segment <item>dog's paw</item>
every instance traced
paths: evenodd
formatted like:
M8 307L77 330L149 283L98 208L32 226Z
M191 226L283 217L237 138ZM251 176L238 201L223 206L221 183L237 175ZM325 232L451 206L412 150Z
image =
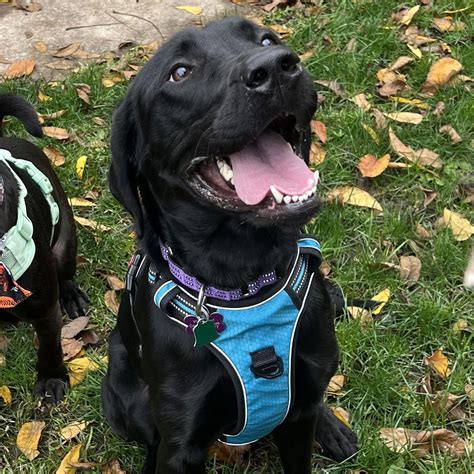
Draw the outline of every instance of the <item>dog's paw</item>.
M78 286L73 280L68 280L61 283L60 290L60 300L63 311L71 318L75 318L86 314L88 310L90 301L88 297Z
M58 378L50 378L40 376L39 375L34 389L35 396L42 398L44 402L48 404L57 405L64 397L67 385L64 379Z
M321 410L321 413L319 418L315 435L315 439L322 449L322 454L327 457L337 462L341 462L349 458L354 457L358 450L358 444L357 435L349 428L339 420L335 416L325 405Z

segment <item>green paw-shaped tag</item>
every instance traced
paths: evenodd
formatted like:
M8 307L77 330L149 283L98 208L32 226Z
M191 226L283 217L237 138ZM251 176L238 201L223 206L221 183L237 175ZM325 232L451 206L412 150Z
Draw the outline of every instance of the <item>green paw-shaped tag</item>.
M202 347L207 345L217 339L219 336L214 323L212 320L200 320L193 330L195 342L194 343L194 347Z

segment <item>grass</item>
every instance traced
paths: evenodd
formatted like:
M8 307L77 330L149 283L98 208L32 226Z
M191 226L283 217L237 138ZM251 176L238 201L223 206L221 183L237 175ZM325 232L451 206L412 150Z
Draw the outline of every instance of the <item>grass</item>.
M428 148L439 153L445 168L431 172L419 167L388 171L373 180L362 179L356 168L360 156L370 153L380 156L390 151L387 130L378 131L379 143L374 143L361 124L374 127L373 118L349 101L321 88L324 99L316 118L328 126L327 159L320 165L323 195L334 186L355 185L368 190L384 207L383 215L358 207L327 205L309 228L321 241L325 258L332 266L331 277L340 283L347 295L368 298L388 287L393 295L377 321L365 327L348 317L337 322L337 334L341 349L340 371L349 379L342 396L328 399L331 405L342 407L351 413L352 425L361 440L358 459L335 466L315 454L315 472L469 473L472 460L469 456L457 460L439 453L419 460L410 453L394 454L385 447L377 434L382 427L404 427L417 430L449 428L472 443L472 421L451 421L446 414L435 414L425 408L426 396L417 393L417 385L428 369L423 364L423 358L442 346L449 359L452 375L444 382L434 377L438 389L463 396L466 383L472 383L472 337L469 333L455 334L451 328L457 320L473 317L473 295L462 288L462 277L470 249L470 242L457 242L449 229L437 229L436 222L446 207L473 219L472 207L464 202L461 187L472 179L472 143L473 103L465 84L444 88L431 98L420 97L418 92L436 55L425 52L422 57L406 68L412 92L408 96L422 98L430 107L421 125L390 124L399 138L415 148ZM111 227L109 232L95 232L79 227L80 255L85 259L78 271L78 281L92 298L92 322L104 337L114 324L114 317L105 306L103 296L107 288L103 274L124 275L133 244L130 219L107 191L106 174L109 162L108 140L112 110L126 91L126 82L107 89L100 83L109 66L96 65L85 68L57 84L19 80L3 83L2 88L13 91L32 101L42 114L66 108L67 113L50 124L66 128L78 138L65 145L50 139L37 140L39 146L54 145L66 155L66 164L57 171L69 197L81 197L91 190L100 192L94 210L76 209L76 213ZM100 382L106 368L88 374L84 381L69 391L64 403L48 412L32 398L35 357L32 328L21 324L15 327L3 326L0 331L10 339L5 366L0 368L0 385L7 384L13 393L13 405L0 407L0 470L7 472L52 473L75 441L62 442L58 431L72 421L85 420L91 422L76 440L82 444L81 460L103 463L116 458L128 472L137 472L143 459L142 448L113 436L100 410ZM305 64L316 79L339 81L350 97L363 91L375 107L384 112L418 110L380 98L375 94L376 72L400 56L411 54L397 36L398 29L390 20L390 14L403 6L413 6L416 2L345 0L323 2L319 15L308 15L303 8L280 10L265 19L268 24L284 24L293 30L287 42L299 53L315 51ZM273 445L261 442L242 467L225 466L216 461L209 462L209 472L238 473L281 472ZM452 46L452 55L464 65L464 74L473 74L474 52L468 41L473 31L470 10L452 15L466 24L464 31L442 34L425 30ZM15 447L16 434L24 421L43 420L47 423L39 445L40 456L29 462ZM422 262L421 278L415 286L399 280L398 272L383 265L384 261L396 263L401 255L416 255ZM468 2L439 0L431 7L420 10L412 22L429 30L433 16L468 6ZM437 131L443 124L452 124L464 140L456 146ZM76 95L74 83L88 83L91 87L91 106L84 105ZM75 160L83 154L89 158L82 181L75 174ZM437 198L427 208L423 208L423 188L437 191ZM419 223L434 233L429 240L420 239L415 231ZM106 348L104 342L86 353L93 358L104 356ZM6 128L7 135L22 135L22 129L12 121ZM432 113L438 100L446 103L446 110L439 118ZM346 44L355 37L356 51L346 52ZM52 100L40 103L37 97L40 90ZM93 117L102 117L106 125L94 124ZM462 402L469 413L468 400Z

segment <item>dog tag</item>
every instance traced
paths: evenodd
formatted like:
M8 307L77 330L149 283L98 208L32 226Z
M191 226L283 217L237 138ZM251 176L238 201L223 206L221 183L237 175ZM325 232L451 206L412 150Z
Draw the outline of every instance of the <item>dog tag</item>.
M212 320L201 320L193 327L193 332L195 341L194 343L194 347L202 347L207 345L217 339L219 336L214 323Z

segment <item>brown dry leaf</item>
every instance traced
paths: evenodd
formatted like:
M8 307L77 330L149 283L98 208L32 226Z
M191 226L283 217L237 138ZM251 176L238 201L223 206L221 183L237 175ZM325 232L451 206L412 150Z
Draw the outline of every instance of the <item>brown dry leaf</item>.
M51 69L65 71L73 69L77 66L76 65L75 63L68 60L58 60L60 61L55 61L45 64L45 66Z
M403 25L408 26L411 22L416 13L420 10L420 5L417 5L413 7L404 12L399 21L400 24Z
M414 282L418 281L420 276L421 268L421 261L417 257L413 256L401 256L400 259L400 277L402 280Z
M284 25L274 24L272 24L268 26L277 33L283 38L284 38L290 35L293 31L291 28Z
M325 144L327 140L327 134L326 125L322 122L316 120L312 120L311 123L311 129L316 135L323 144Z
M77 42L75 43L69 44L63 47L59 48L56 52L51 55L54 57L61 58L65 58L69 57L80 48L80 44L81 43Z
M79 460L80 452L81 448L81 444L77 444L66 454L55 474L76 474L76 469L70 465L72 463L77 463Z
M7 336L3 335L0 335L0 351L6 351L9 345L10 341L10 340Z
M412 165L406 163L396 162L389 162L387 166L387 168L398 169L406 169L411 167Z
M271 12L272 11L276 8L280 6L282 6L280 7L286 6L289 4L289 0L273 0L272 2L263 6L262 9L267 12Z
M8 67L5 73L5 79L11 79L31 75L35 68L36 64L35 59L23 59L25 60L20 60L13 63Z
M35 12L39 11L43 8L42 7L41 3L35 0L16 0L15 2L15 6L20 9L30 12Z
M387 121L383 113L380 111L376 109L372 109L372 113L374 117L377 129L383 129L387 127Z
M433 20L433 26L439 31L443 33L446 32L452 32L461 31L465 29L465 24L461 21L453 21L453 19L450 15L446 17L435 17Z
M385 113L384 115L389 118L395 121L403 123L415 124L419 124L423 120L423 116L421 114L409 112L396 112L392 113Z
M244 445L240 446L235 446L227 445L218 441L209 448L208 452L208 456L224 463L232 465L238 465L242 464L245 454L250 451L251 445L249 444Z
M48 158L51 163L55 166L58 167L64 165L65 161L65 157L64 156L60 151L53 147L44 147L42 150Z
M424 364L428 366L434 370L436 374L438 374L442 379L446 379L451 374L451 370L448 366L449 360L443 352L443 348L439 348L430 356L424 358Z
M74 216L74 220L82 226L88 228L95 230L98 230L102 232L106 232L112 229L104 224L97 223L96 221L89 219L77 216Z
M46 127L42 127L44 135L49 136L47 137L54 138L60 140L66 140L70 137L69 133L66 129L62 128L49 126L44 126Z
M111 289L115 291L120 291L124 289L125 289L125 284L123 280L114 275L107 275L106 278L108 284Z
M312 51L308 51L302 54L298 56L302 62L306 62L307 61L312 57L314 56L314 52Z
M314 142L311 144L310 153L310 164L317 166L321 164L324 160L326 156L326 152L324 148L323 148L321 144Z
M65 338L61 338L61 344L63 355L64 361L68 361L79 355L81 353L84 343L80 340Z
M367 326L367 325L372 323L373 319L368 310L366 309L354 306L347 306L347 311L353 319L358 320L361 326Z
M474 228L468 220L464 218L458 213L449 210L445 208L443 213L444 223L446 227L450 228L453 233L455 240L460 241L468 240L474 233Z
M350 186L336 187L327 194L327 200L330 202L338 202L344 204L349 204L361 207L367 207L382 212L383 209L379 202L367 192L359 188Z
M416 234L419 238L424 239L428 239L432 238L432 234L424 227L420 224L418 223L416 226Z
M126 471L121 468L119 461L115 460L112 460L101 466L100 470L102 474L126 474Z
M47 44L42 41L38 41L32 44L32 46L38 51L44 54L48 49L48 48Z
M95 207L96 205L97 204L87 199L81 198L71 198L69 199L68 200L69 204L74 207Z
M80 422L74 422L66 426L60 430L60 434L62 439L67 440L69 440L75 437L87 427L88 423L84 421Z
M420 458L425 456L432 452L440 452L456 458L462 457L466 452L466 445L465 441L452 431L445 429L440 429L432 431L418 431L401 428L384 428L380 430L380 436L388 448L395 453L413 452L415 456Z
M100 338L95 331L91 330L86 330L81 334L81 338L80 339L82 342L84 346L91 345L96 345L100 340Z
M459 401L459 400L465 398L462 396L453 394L441 391L437 391L434 398L431 400L427 397L427 406L436 413L440 414L443 413L447 413L450 420L463 420L467 418L467 415L461 407Z
M119 314L118 313L119 307L119 303L117 299L117 295L115 291L113 290L107 290L104 296L104 301L106 305L106 307L115 315Z
M380 87L376 91L383 97L388 97L392 95L394 95L404 90L407 86L406 82L404 80L398 79L397 80L386 83L385 83Z
M39 455L39 451L37 449L41 434L45 426L45 422L41 421L31 421L23 424L20 429L18 433L16 441L16 445L21 452L31 461Z
M89 316L81 316L76 318L67 324L62 328L61 335L62 338L73 338L83 330L86 328L89 322L90 318Z
M90 99L89 95L91 90L91 88L88 84L84 84L80 83L82 84L75 84L75 88L76 92L81 100L88 105L90 105Z
M462 139L452 125L449 124L442 126L439 130L440 133L443 133L449 135L452 144L456 144L463 140Z
M103 86L107 88L110 88L116 85L116 84L124 81L124 77L121 74L117 73L113 73L115 74L110 74L104 77L101 82L102 82Z
M96 124L100 126L105 127L107 126L107 122L103 119L99 117L93 117L92 121Z
M63 109L61 110L47 114L38 114L39 117L44 120L53 120L61 117L67 112L65 111L67 110Z
M472 329L469 325L468 321L463 319L459 319L456 323L453 324L452 331L453 335L459 336L462 332L471 333L472 333Z
M93 361L87 357L80 357L72 360L68 362L69 376L69 380L71 388L76 385L82 381L85 377L88 371L94 371L99 368L99 364Z
M390 157L389 153L378 159L373 155L369 154L364 156L359 160L358 168L361 173L363 177L374 177L378 176L384 172L388 165L390 161Z
M1 386L0 387L0 399L1 397L6 405L10 405L12 402L12 397L11 392L8 386L5 385Z
M370 103L369 103L365 94L364 93L360 93L353 97L352 100L356 105L364 111L369 111L371 107Z
M347 411L340 407L332 407L332 410L335 416L345 425L350 428L351 427L350 422L351 415Z
M97 59L101 58L101 55L97 53L90 52L80 49L79 49L72 53L71 56L72 58L79 59L85 59L83 60L92 59Z
M328 277L332 270L331 266L329 262L325 260L323 260L320 265L319 268L320 273L324 276L322 277Z
M454 59L449 57L445 57L440 59L432 65L428 73L426 80L422 86L422 90L424 93L431 94L435 93L438 88L448 83L455 75L461 71L463 67L461 63Z
M322 86L327 88L333 92L336 96L341 97L345 97L345 93L341 85L335 80L315 80L314 83L315 83Z
M345 376L341 374L335 374L330 380L328 386L326 390L327 393L333 395L339 395L342 393L342 389L344 386L347 380L346 376Z
M466 384L464 388L465 393L466 393L471 401L474 401L474 385L470 384Z
M401 56L395 60L388 68L389 71L396 71L413 62L414 58L407 56Z

